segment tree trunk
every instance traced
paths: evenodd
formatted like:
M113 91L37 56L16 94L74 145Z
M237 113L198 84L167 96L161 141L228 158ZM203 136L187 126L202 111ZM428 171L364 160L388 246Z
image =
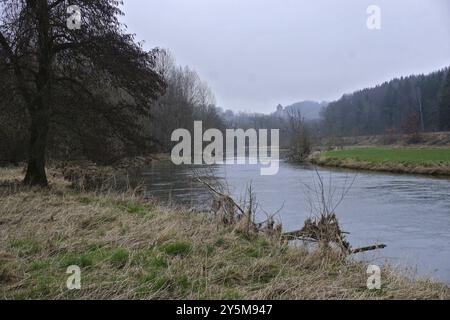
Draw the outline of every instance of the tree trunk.
M31 126L29 150L27 172L24 181L25 184L31 186L39 186L44 187L48 186L48 182L45 169L46 157L46 148L49 125L49 120L45 112L42 111L31 116Z
M50 33L50 29L49 10L47 0L41 0L33 2L32 6L36 13L38 25L38 37L37 42L39 69L36 84L37 91L35 99L29 102L28 108L31 119L30 141L29 148L27 172L24 181L25 185L47 187L48 183L45 170L47 137L49 129L50 113L51 81L51 68L52 60L51 47L52 43Z

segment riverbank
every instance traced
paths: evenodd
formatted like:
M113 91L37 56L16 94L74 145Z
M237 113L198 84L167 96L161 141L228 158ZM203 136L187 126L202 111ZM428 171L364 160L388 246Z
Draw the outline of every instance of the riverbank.
M401 275L400 270L382 269L382 290L367 290L367 264L344 260L329 252L308 252L304 247L291 247L263 234L243 234L237 226L223 224L211 215L182 208L164 207L157 202L144 199L139 190L123 192L91 192L74 189L58 169L49 169L51 189L43 190L24 188L17 183L22 176L21 169L0 169L0 296L7 299L450 299L449 287L424 280L411 281ZM71 264L81 267L81 290L68 291L66 287L67 269Z
M322 138L320 144L324 146L336 146L334 147L346 146L363 147L372 146L387 147L385 146L400 147L450 147L450 132L429 132L425 133L421 133L417 135L405 134L395 134L395 133L380 135L360 136Z
M314 153L308 159L311 163L323 166L336 167L349 169L399 173L418 174L441 176L450 176L450 148L412 148L398 147L394 148L368 147L350 148L346 149Z

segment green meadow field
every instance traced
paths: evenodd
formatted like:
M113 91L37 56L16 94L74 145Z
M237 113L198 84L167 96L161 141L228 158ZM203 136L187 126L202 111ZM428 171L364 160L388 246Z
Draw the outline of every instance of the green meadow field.
M364 161L377 163L390 162L408 163L415 164L438 163L450 163L450 148L435 149L429 148L418 149L408 148L362 148L358 149L354 149L324 152L323 156L327 158L342 159L352 159L360 161Z
M443 176L450 176L450 148L387 148L371 147L369 148L356 148L324 152L314 154L308 159L311 163L324 166L345 168L349 169L415 174L419 174Z

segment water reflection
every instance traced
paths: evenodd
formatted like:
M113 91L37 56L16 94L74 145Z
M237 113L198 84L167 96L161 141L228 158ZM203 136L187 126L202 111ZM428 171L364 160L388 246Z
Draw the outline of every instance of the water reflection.
M419 274L450 283L450 180L413 176L362 172L358 174L346 198L336 211L344 229L351 233L348 240L356 247L381 242L387 244L387 249L359 257L381 263L388 259L391 264L417 266ZM276 212L282 207L279 218L286 230L294 230L301 227L305 219L311 215L305 193L305 185L313 185L316 174L313 167L309 166L291 164L281 161L278 176L261 176L258 165L186 166L174 166L170 161L156 162L144 172L148 193L170 203L178 202L194 206L208 206L211 202L210 194L206 187L196 180L195 175L207 177L214 176L221 183L227 186L232 195L238 198L242 197L250 183L256 195L259 206L267 212ZM321 168L319 172L327 186L331 183L339 188L355 176L354 172L342 170L330 170Z

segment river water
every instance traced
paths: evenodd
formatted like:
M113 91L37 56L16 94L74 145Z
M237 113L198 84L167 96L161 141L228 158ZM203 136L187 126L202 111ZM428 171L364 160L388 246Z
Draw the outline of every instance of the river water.
M330 194L334 191L334 198L336 203L346 186L350 187L343 201L336 210L342 229L350 233L347 238L354 248L379 243L387 244L387 249L357 255L357 259L362 259L372 264L381 264L388 263L395 267L407 268L410 275L425 277L450 284L450 179L431 178L423 176L372 173L318 168L306 165L291 164L285 161L280 161L280 170L276 176L261 176L259 167L255 165L226 165L193 167L189 166L175 166L169 161L156 161L143 172L149 194L165 201L193 206L210 206L211 198L207 188L195 179L195 176L213 176L221 182L236 199L243 198L250 183L258 204L259 219L264 220L267 213L277 213L277 219L283 223L284 230L291 231L301 228L305 219L315 213L310 204L315 193L310 190L319 184L317 171L323 180L326 192Z

